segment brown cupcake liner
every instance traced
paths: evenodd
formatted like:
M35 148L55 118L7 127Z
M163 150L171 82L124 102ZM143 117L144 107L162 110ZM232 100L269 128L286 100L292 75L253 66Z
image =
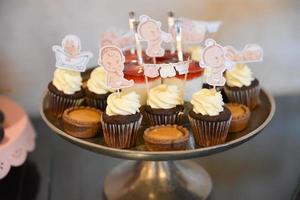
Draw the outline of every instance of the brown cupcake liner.
M153 114L146 111L144 113L145 115L148 119L151 126L159 125L176 124L181 125L183 121L184 116L183 112L177 112L173 114L167 114L169 115L161 114Z
M208 121L197 119L195 119L189 115L189 119L193 134L195 141L195 142L198 146L205 147L221 144L223 144L226 140L228 133L229 128L232 117L225 121Z
M55 92L48 91L49 99L48 107L50 111L51 112L55 115L59 116L60 117L66 109L71 107L78 106L84 101L84 97L76 98L71 98L64 96L59 95L54 93Z
M85 100L85 104L88 106L93 107L99 109L104 112L106 109L107 103L107 99L110 94L111 94L110 92L105 94L97 94L90 91L86 88L85 91L85 96L86 94Z
M87 106L93 107L98 109L104 112L107 106L107 99L99 99L88 97L86 97L85 102Z
M142 114L141 116L138 120L128 123L125 124L107 123L102 120L101 122L102 124L102 128L105 142L108 146L121 149L126 149L134 147L136 144L138 133L138 131L142 121Z
M245 105L251 109L249 110L252 110L257 106L259 102L260 87L258 84L257 86L241 90L232 90L226 86L225 85L224 90L229 101L229 102L233 102L238 103Z

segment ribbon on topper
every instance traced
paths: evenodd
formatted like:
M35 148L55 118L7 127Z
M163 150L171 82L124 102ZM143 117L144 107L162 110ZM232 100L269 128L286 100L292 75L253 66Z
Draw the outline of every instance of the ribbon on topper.
M228 59L234 62L239 63L246 63L257 62L261 62L263 59L263 50L259 45L255 44L247 44L242 51L237 51L234 47L230 46L226 46L227 51L225 55Z
M224 71L232 68L234 64L234 63L227 59L225 55L227 51L226 48L216 43L216 41L212 39L207 39L205 42L206 47L203 50L201 55L202 59L201 60L201 64L204 68L208 69L209 73L207 75L206 80L209 85L216 86L222 86L224 85L226 80L223 76Z
M141 15L139 18L140 21L138 26L137 29L138 34L141 40L143 40L147 42L146 54L150 57L161 57L164 55L165 51L161 46L163 41L164 42L171 42L172 37L170 36L172 35L161 30L161 22L155 20L146 15Z
M55 66L58 68L71 70L74 71L84 72L86 69L87 64L89 61L93 56L94 55L90 52L81 52L81 42L79 37L75 35L66 35L62 41L62 46L54 45L51 49L55 52L56 62Z
M207 33L213 33L217 32L222 22L218 21L199 21L186 18L179 18L179 19L182 23L182 43L187 44L198 44L202 42L204 40ZM175 41L176 35L176 33L174 25L170 30L171 34Z
M124 72L123 74L125 58L120 48L116 46L112 45L105 45L100 49L99 56L98 64L103 66L106 72L107 80L107 86L110 88L116 89L118 90L122 88L125 88L133 86L134 82L133 80L128 80L124 78Z
M159 76L163 78L172 77L176 76L176 70L180 76L181 75L188 73L188 70L190 61L184 61L182 62L173 63L163 64L143 64L144 70L144 75L147 77L154 78Z

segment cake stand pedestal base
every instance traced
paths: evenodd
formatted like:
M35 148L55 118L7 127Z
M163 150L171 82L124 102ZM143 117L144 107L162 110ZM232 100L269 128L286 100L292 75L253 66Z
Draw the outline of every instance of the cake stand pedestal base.
M131 161L125 161L114 168L106 178L104 188L104 193L108 200L113 200L120 199L124 200L135 199L152 199L156 200L161 199L167 200L200 199L206 199L209 195L212 189L212 182L208 173L198 164L192 161L145 161L141 162Z

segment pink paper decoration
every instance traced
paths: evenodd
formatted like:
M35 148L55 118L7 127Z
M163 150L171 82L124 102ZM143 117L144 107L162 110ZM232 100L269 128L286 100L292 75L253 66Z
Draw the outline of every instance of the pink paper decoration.
M174 66L179 75L187 74L188 73L189 63L190 62L182 62L178 63L175 63Z
M159 76L159 68L161 67L157 66L144 66L144 75L147 77L154 78Z
M147 42L147 46L146 53L149 57L161 57L163 56L165 51L161 46L162 42L170 42L171 40L171 35L168 33L162 31L161 28L161 22L155 20L145 15L141 15L139 19L140 21L139 26L138 24L137 30L139 37Z
M203 49L202 56L202 64L204 68L210 68L210 72L208 76L207 74L207 80L206 80L209 85L216 86L222 86L224 85L226 80L223 76L223 72L226 70L231 68L233 64L234 63L229 62L225 56L226 50L225 48L218 44L212 39L207 39L205 42L206 47Z
M198 44L200 43L204 40L207 33L212 33L217 32L221 23L220 21L199 21L186 18L179 18L182 23L182 43L187 44ZM175 29L174 25L170 31L172 35L173 38L176 38Z
M52 47L52 49L55 53L56 59L56 66L57 68L66 69L74 71L84 72L89 61L93 56L94 55L90 52L81 52L81 42L78 36L74 35L67 35L62 41L62 46L58 46L56 45Z
M237 51L234 47L230 46L226 46L227 51L225 55L228 59L234 62L239 63L244 63L259 62L263 60L263 50L259 45L255 44L247 44L242 51Z
M116 46L110 45L105 45L107 46L103 46L100 50L98 63L103 66L107 74L107 83L108 87L115 89L119 89L133 86L134 82L133 80L128 80L124 78L124 72L123 74L125 58L121 50L121 49Z
M165 78L172 77L176 76L176 72L173 65L164 64L166 65L161 65L160 72L160 74L161 78Z
M108 31L103 34L100 40L100 45L102 46L109 45L113 45L117 46L123 50L126 50L131 48L134 47L135 43L134 36L133 32L129 31L126 32L121 30L120 30L113 29Z

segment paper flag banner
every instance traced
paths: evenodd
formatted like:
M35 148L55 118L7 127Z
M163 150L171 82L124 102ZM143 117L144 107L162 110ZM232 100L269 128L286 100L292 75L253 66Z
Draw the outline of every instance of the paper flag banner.
M134 47L135 43L134 34L132 31L128 31L118 30L115 28L110 28L110 30L106 31L102 36L100 39L100 46L110 45L114 45L120 48L124 51Z
M145 15L141 15L139 19L141 21L140 22L137 28L137 31L141 40L143 40L147 42L147 46L146 53L149 57L161 57L164 55L165 51L161 46L163 41L164 42L170 42L172 38L170 34L165 32L161 30L161 22L155 20Z
M213 22L205 21L198 21L185 18L179 18L180 21L182 21L182 42L185 44L198 44L202 42L205 38L207 32L209 33L213 33L217 32L219 28L222 23L219 21L211 21ZM176 36L175 32L175 28L174 26L171 30L172 36L175 41Z
M237 51L234 47L230 46L226 46L227 51L225 55L228 59L234 62L239 63L244 63L259 62L263 60L263 50L259 45L255 44L247 44L242 51Z
M176 72L173 66L171 65L165 64L167 65L162 65L160 69L160 77L163 78L173 77L176 76Z
M125 58L123 54L122 53L121 49L116 46L110 45L106 45L101 48L99 54L99 58L98 63L103 66L106 72L107 78L107 86L114 89L119 89L133 86L134 83L133 80L128 80L124 78L124 72L123 74Z
M62 46L60 46L56 45L52 47L52 49L55 53L56 58L56 62L55 66L58 68L71 70L74 71L84 72L86 69L87 64L89 61L93 56L94 55L90 52L81 52L81 42L78 36L74 35L67 35L62 41Z
M223 76L223 72L228 69L232 69L233 63L228 60L225 56L226 50L225 48L218 44L212 39L207 39L205 42L206 47L204 48L202 52L202 56L201 63L204 68L208 68L209 73L206 78L206 80L209 85L216 86L222 86L224 85L226 80Z
M150 66L144 65L144 75L147 77L154 78L159 76L159 68L161 67L157 66Z
M184 62L186 63L182 63L174 64L174 66L179 75L187 74L188 73L189 63L190 62Z
M143 64L144 70L144 75L148 77L153 78L160 76L162 78L172 77L176 76L176 71L177 71L179 75L185 74L189 72L188 71L190 61L184 61L182 62L175 63L161 64Z

